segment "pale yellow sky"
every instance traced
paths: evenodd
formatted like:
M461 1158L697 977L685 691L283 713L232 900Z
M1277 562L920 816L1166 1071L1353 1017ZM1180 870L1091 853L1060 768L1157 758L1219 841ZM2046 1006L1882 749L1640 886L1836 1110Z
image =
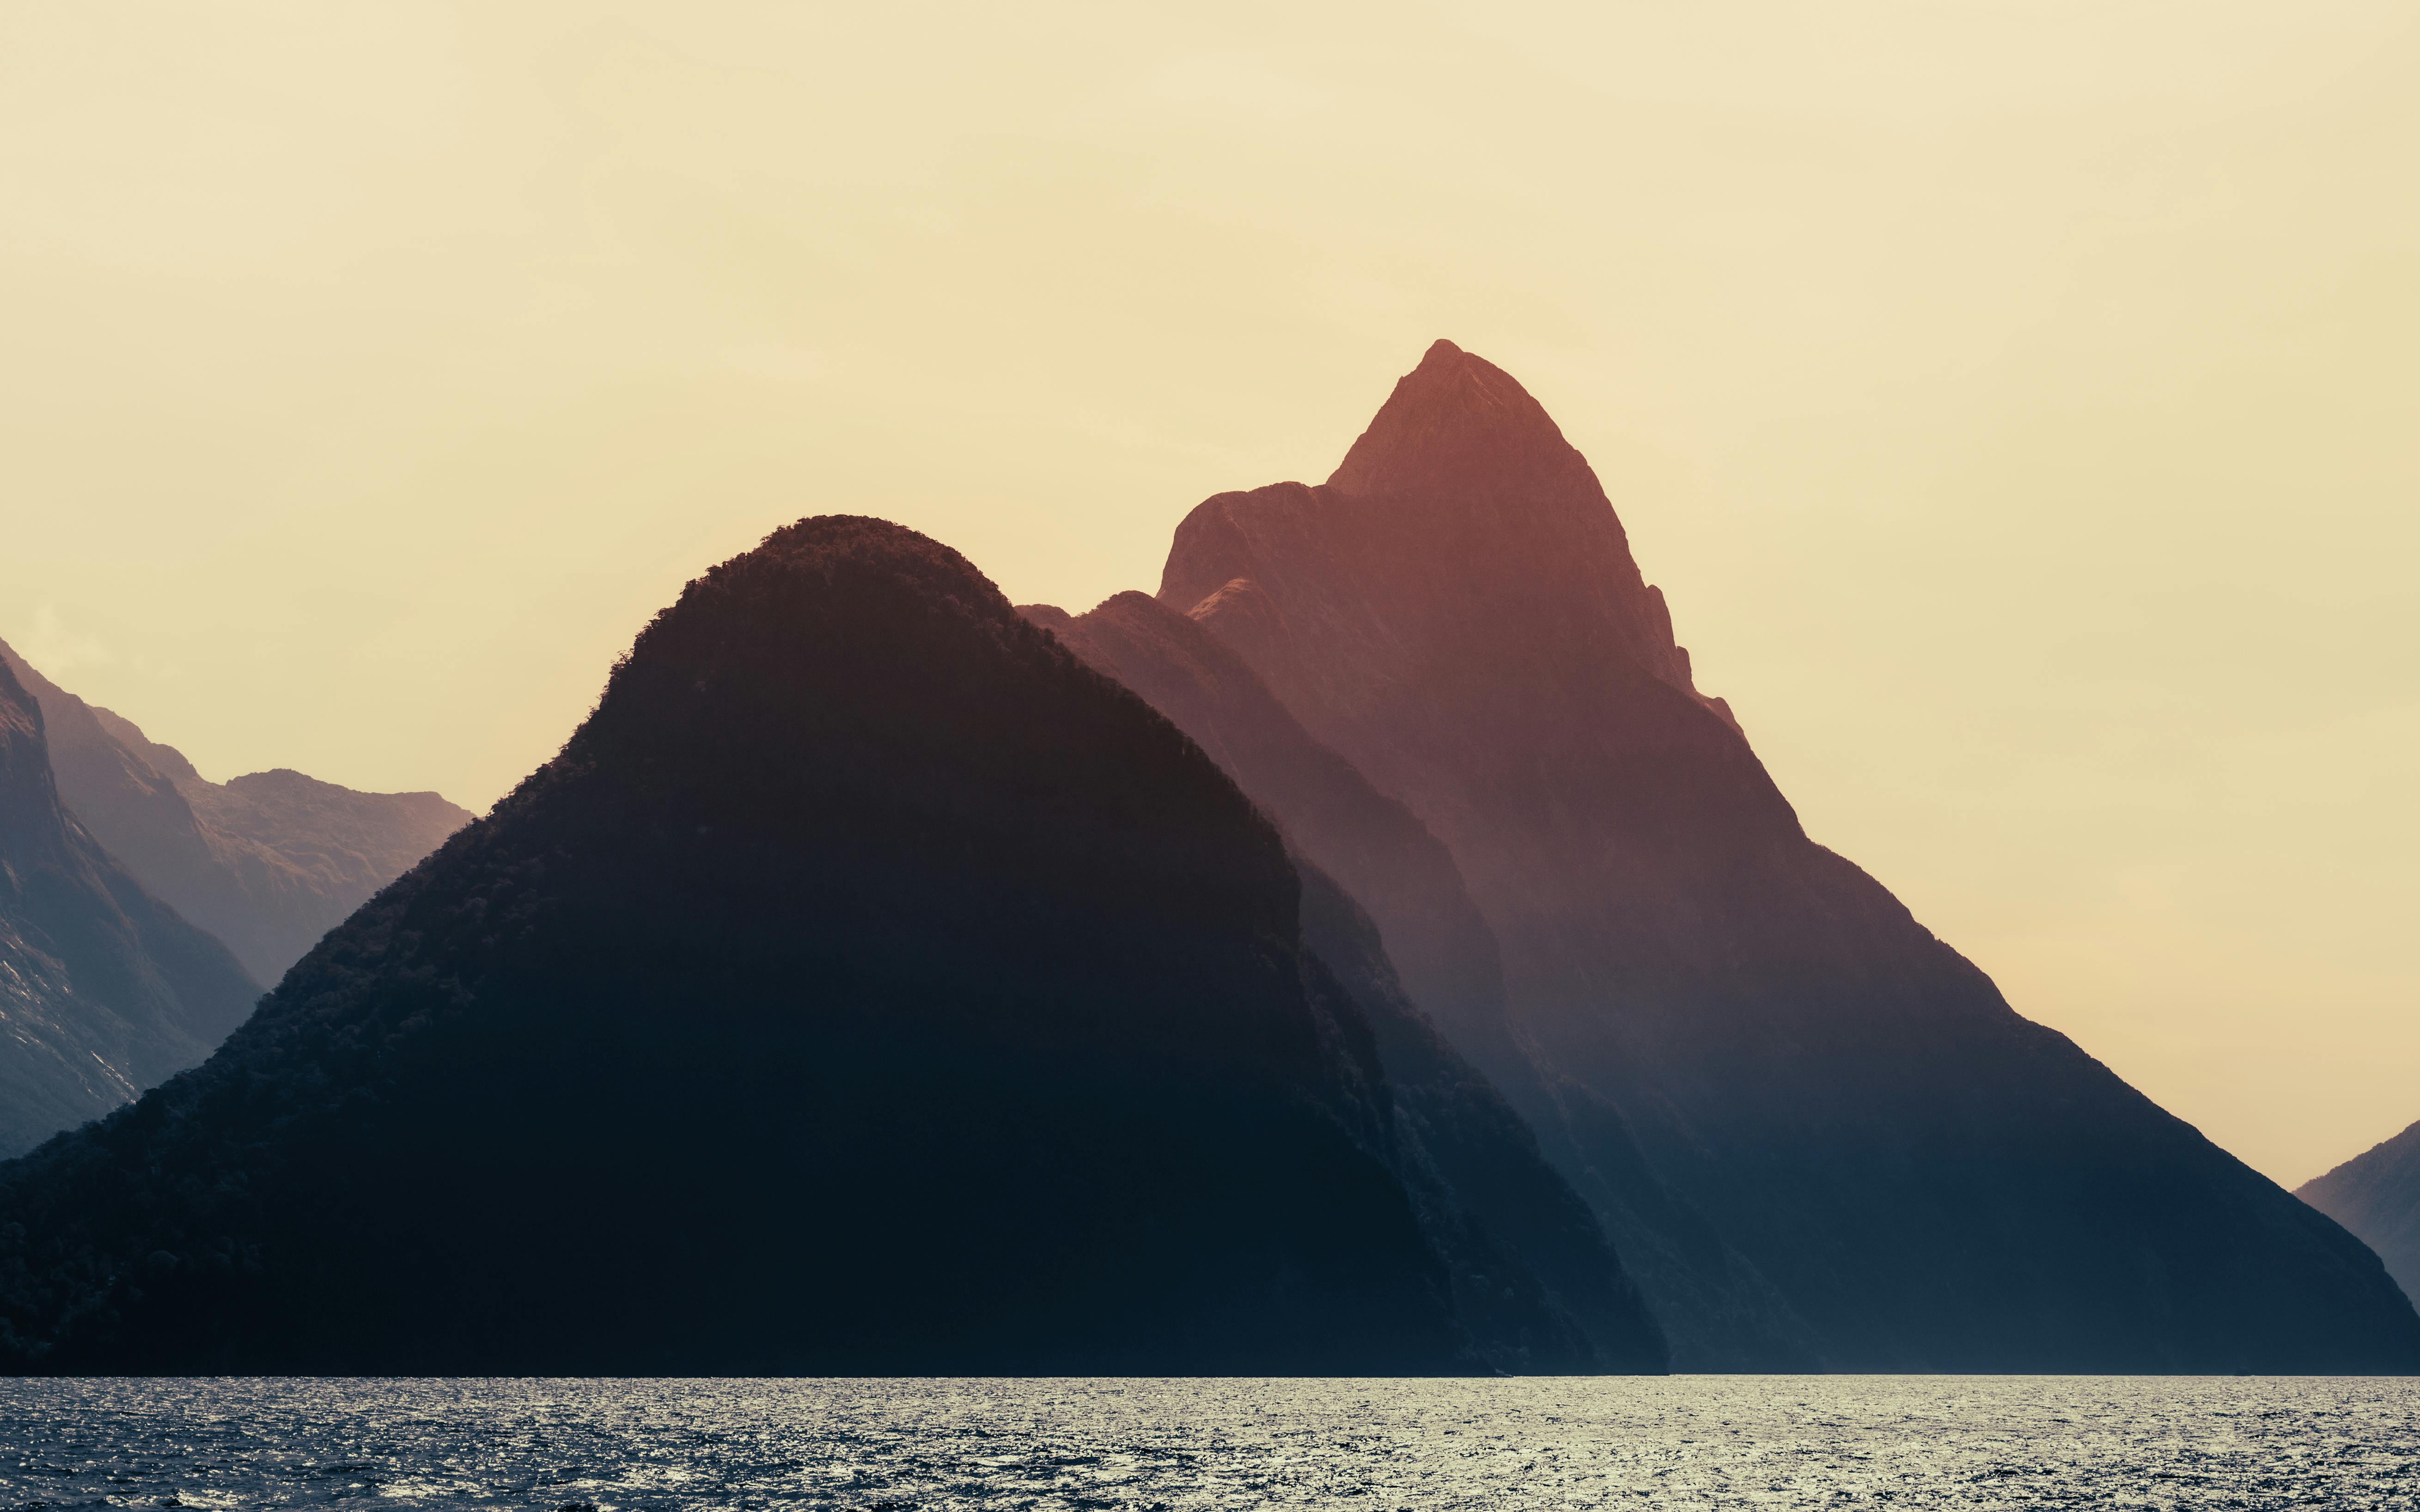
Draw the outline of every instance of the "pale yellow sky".
M484 805L555 748L638 625L690 575L799 514L851 510L899 518L959 547L1016 597L1083 605L1153 584L1172 523L1210 492L1326 473L1398 374L1441 334L1508 367L1596 463L1710 689L1727 696L1815 836L1862 862L2044 1020L2273 1176L2297 1181L2420 1118L2414 549L2420 535L2420 31L2408 0L1590 4L836 6L0 3L0 632L63 683L133 717L219 778L270 764Z

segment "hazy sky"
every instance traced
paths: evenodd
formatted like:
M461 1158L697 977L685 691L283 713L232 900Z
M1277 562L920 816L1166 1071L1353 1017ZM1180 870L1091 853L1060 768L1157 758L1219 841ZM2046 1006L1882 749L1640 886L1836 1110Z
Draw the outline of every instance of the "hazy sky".
M1122 587L1154 587L1171 527L1211 492L1326 473L1428 341L1447 335L1521 378L1596 464L1710 690L1726 695L1815 837L1866 865L2040 1018L2273 1177L2296 1182L2420 1118L2420 813L2412 754L2420 736L2420 30L2409 0L1869 0L1278 5L209 4L0 3L0 632L52 675L185 749L210 777L283 764L367 789L432 788L481 808L555 749L641 623L690 576L799 515L848 510L899 518L960 548L1015 597L1082 608Z

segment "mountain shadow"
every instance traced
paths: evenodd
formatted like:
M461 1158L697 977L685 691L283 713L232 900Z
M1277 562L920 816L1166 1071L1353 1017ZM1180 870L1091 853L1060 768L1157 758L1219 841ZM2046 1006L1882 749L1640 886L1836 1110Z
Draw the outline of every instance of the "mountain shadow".
M383 1373L1418 1373L1486 1368L1451 1264L1428 1239L1373 1028L1303 938L1301 885L1275 830L1180 731L1026 622L958 555L898 526L847 517L803 520L695 581L644 631L561 754L320 942L205 1066L0 1172L0 1352L18 1370Z
M1807 837L1722 701L1699 694L1660 593L1644 581L1598 480L1533 398L1493 365L1440 341L1404 379L1325 486L1286 484L1205 501L1177 529L1157 597L1233 649L1302 724L1443 841L1499 948L1513 1033L1571 1106L1574 1139L1606 1119L1606 1167L1635 1146L1652 1175L1772 1285L1831 1369L2028 1371L2400 1371L2420 1368L2420 1319L2361 1243L2150 1103L2062 1036L2015 1014L1984 974L1926 931L1875 880ZM1691 1369L1687 1299L1658 1292L1655 1268L1636 1268ZM1778 1337L1755 1364L1786 1368L1797 1350Z
M207 781L178 748L152 741L134 723L60 688L0 641L0 657L42 704L58 789L67 807L131 873L191 921L218 936L258 980L275 982L320 936L473 817L434 793L374 794L358 792L284 769L242 775L223 784Z
M1373 999L1404 998L1407 1011L1425 1015L1536 1132L1521 1136L1585 1194L1627 1269L1657 1301L1656 1315L1677 1355L1703 1370L1784 1362L1810 1368L1816 1360L1807 1331L1751 1265L1648 1170L1618 1112L1577 1085L1549 1087L1512 1031L1497 941L1468 895L1450 851L1402 804L1378 793L1352 764L1312 737L1237 655L1194 620L1136 592L1117 594L1079 617L1045 605L1020 609L1091 664L1131 688L1197 741L1279 825L1306 859L1306 907L1331 876L1346 894L1326 911L1367 918L1378 936L1366 949L1338 945L1373 962L1363 975L1388 982ZM1501 1178L1472 1175L1470 1188L1493 1191ZM1352 931L1329 930L1330 941L1353 939ZM1456 1086L1466 1072L1438 1073Z
M4 662L0 662L0 1154L15 1155L56 1133L98 1118L175 1073L194 1065L251 1008L260 991L221 945L143 889L61 806L56 794L41 708Z
M2420 1122L2299 1188L2295 1196L2335 1220L2375 1250L2408 1297L2420 1302Z

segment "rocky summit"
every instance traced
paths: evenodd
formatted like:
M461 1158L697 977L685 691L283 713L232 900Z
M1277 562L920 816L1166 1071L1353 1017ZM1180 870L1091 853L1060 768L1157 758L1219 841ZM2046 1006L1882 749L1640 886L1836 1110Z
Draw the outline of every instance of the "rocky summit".
M1596 476L1536 400L1496 366L1442 341L1404 378L1328 481L1217 495L1177 528L1156 598L1232 649L1302 727L1442 842L1499 953L1509 1026L1548 1092L1542 1137L1600 1212L1671 1336L1679 1368L2046 1371L2355 1371L2420 1369L2420 1319L2365 1246L2137 1093L2061 1035L2017 1015L1983 973L1924 929L1881 884L1807 837L1724 702L1699 691L1662 594L1645 580ZM1381 889L1362 900L1389 943L1419 923Z

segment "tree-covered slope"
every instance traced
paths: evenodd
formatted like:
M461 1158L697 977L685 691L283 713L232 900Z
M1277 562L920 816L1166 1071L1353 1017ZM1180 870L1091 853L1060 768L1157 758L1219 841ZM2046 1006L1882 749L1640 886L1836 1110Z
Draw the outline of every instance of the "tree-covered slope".
M562 754L316 947L209 1062L98 1125L0 1170L0 1343L17 1369L380 1372L1413 1372L1481 1367L1445 1263L1421 1231L1373 1030L1302 948L1298 882L1275 831L1180 732L1023 620L954 552L877 520L805 520L695 581L643 634Z

